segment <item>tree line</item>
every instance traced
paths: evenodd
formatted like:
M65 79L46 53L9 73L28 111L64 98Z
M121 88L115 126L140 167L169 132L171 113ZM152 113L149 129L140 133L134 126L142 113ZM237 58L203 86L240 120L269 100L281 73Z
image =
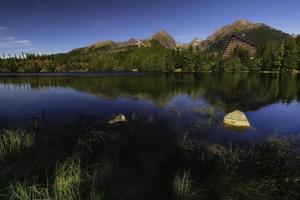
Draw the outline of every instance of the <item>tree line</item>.
M157 44L152 45L151 47L131 48L118 52L108 51L72 52L64 54L45 55L27 54L2 56L0 59L0 72L70 72L74 71L105 72L131 71L158 72L170 72L177 70L188 72L215 71L290 71L295 69L300 70L300 36L295 38L291 37L283 41L279 41L271 43L258 47L256 56L252 59L247 49L239 48L234 49L231 59L222 60L222 53L210 53L203 51L198 47L167 49Z

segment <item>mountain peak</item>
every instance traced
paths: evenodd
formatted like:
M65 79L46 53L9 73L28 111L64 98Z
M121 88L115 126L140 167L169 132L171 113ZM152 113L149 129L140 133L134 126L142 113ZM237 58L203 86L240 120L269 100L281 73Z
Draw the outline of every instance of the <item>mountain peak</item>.
M162 30L154 34L151 38L151 40L155 40L157 41L163 46L167 48L175 48L177 43L176 42L174 38L166 31L164 30Z
M160 31L156 33L152 36L152 40L154 38L162 38L160 37L172 38L172 37L167 31L163 30Z
M244 19L240 19L236 21L231 25L242 26L247 26L253 24L249 21Z
M216 49L220 50L225 48L232 34L236 34L240 36L242 36L249 40L261 45L264 44L269 41L274 41L283 39L289 36L289 35L281 31L275 29L263 23L254 23L250 22L247 20L242 19L236 21L231 24L224 26L216 31L210 36L206 39L208 40L202 42L203 48L204 49Z
M236 21L231 24L225 26L221 28L216 31L206 40L211 41L217 40L224 37L224 36L229 35L235 32L237 32L254 29L258 28L263 26L265 24L256 23L252 23L247 20L243 19L241 19Z
M201 42L202 40L201 39L197 37L198 38L194 38L191 42Z
M193 39L189 44L189 46L194 46L192 47L201 46L202 40L201 39L197 37L198 38Z
M91 48L99 48L112 45L114 44L114 41L110 40L104 40L106 41L102 41L94 44L88 47Z

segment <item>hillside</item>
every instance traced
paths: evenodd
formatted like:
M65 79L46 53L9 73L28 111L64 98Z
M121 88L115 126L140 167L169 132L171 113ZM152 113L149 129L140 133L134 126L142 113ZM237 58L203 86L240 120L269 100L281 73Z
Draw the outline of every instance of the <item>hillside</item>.
M142 47L150 47L154 45L158 45L167 49L173 49L177 47L181 48L185 48L190 46L194 47L198 46L203 50L207 52L216 52L224 50L230 38L233 33L237 34L244 38L254 42L259 46L270 42L279 41L283 40L291 36L290 35L279 30L273 28L263 23L253 23L246 20L238 20L233 23L225 26L221 28L216 31L210 36L205 40L201 40L198 38L196 38L189 43L185 44L179 44L170 34L163 30L146 39L136 39L134 38L127 41L121 42L117 42L109 40L96 43L89 46L73 50L69 53L71 54L102 53L111 53L122 52Z
M151 40L158 41L159 43L159 44L166 48L171 49L176 47L177 46L177 42L175 40L170 34L165 31L161 31L153 35L150 39L151 42Z
M154 45L159 45L167 49L172 49L176 47L177 46L177 42L175 40L170 34L165 31L161 31L154 34L154 35L147 39L141 39L141 40L133 38L127 41L121 42L117 42L109 40L96 43L86 47L75 49L70 52L70 54L76 54L97 53L113 53L122 52L142 47L151 47Z
M265 24L261 23L252 23L246 20L239 20L231 24L227 25L216 31L204 41L202 43L202 48L205 50L210 52L224 50L226 45L227 45L228 41L233 33L237 34L243 37L248 40L252 41L258 45L258 46L263 45L270 42L280 41L290 37L290 35L279 30L277 30Z

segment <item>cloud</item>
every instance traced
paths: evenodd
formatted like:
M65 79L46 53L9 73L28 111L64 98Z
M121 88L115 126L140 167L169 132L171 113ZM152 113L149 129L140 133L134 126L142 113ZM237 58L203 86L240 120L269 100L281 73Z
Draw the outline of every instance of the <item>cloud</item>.
M17 39L13 36L9 36L1 34L0 37L0 48L5 49L22 48L27 48L32 46L33 45L31 41L29 40L21 40ZM6 27L0 26L0 31L3 31L7 29Z
M15 37L9 36L8 37L4 37L0 38L0 41L8 41L15 40Z
M32 46L32 42L29 40L18 40L14 39L6 40L0 39L0 48L21 48L28 47Z
M7 27L1 26L0 27L0 31L3 31L7 29Z

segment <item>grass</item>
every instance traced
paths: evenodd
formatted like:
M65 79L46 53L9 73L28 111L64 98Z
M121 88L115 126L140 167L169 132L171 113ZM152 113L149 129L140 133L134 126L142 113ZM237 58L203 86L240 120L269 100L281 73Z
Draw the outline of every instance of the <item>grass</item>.
M107 134L107 133L100 131L91 130L85 135L77 139L76 146L76 151L80 153L84 153L88 152L89 154L93 154L93 150L95 150L95 145L107 146L110 142L116 140L115 136Z
M276 186L276 182L273 180L251 180L244 183L235 184L231 190L226 196L226 200L241 200L239 199L248 200L254 200L252 199L259 200L273 200L277 199L278 190Z
M80 165L80 155L76 153L64 161L58 161L54 171L56 172L50 177L46 175L46 179L47 181L40 184L36 181L37 178L33 174L28 176L28 173L32 173L40 168L39 163L37 165L29 165L30 161L28 160L38 161L38 157L36 158L35 154L25 154L26 151L34 146L36 142L35 134L20 130L2 130L0 137L0 167L9 169L9 171L16 170L15 174L19 174L14 178L5 178L10 181L9 185L7 187L0 190L0 199L5 196L5 199L20 200L31 200L46 199L65 200L63 199L74 200L80 199L84 196L88 196L92 200L97 199L102 200L104 196L102 191L96 188L92 180L96 177L88 175L87 170L83 170ZM101 142L105 142L105 134L101 132L97 134L93 132L90 137L87 137L86 142L81 145L79 144L77 148L92 148L91 144L95 140ZM23 172L24 178L18 178ZM1 176L5 177L5 170ZM51 169L45 168L46 172ZM35 181L23 181L26 180L31 180L31 179ZM22 168L24 162L25 167ZM26 169L26 165L30 166Z
M79 155L74 155L73 157L69 158L64 162L57 165L56 173L54 175L52 184L37 185L36 183L29 184L29 183L18 181L11 183L8 189L8 193L7 198L13 200L41 200L39 199L48 200L46 199L65 200L65 199L72 200L85 199L87 198L93 200L103 200L104 198L103 192L97 188L94 182L95 178L96 180L95 174L90 177L86 170L81 169L80 164L80 160Z
M79 156L75 155L75 156L69 159L63 163L58 166L56 172L54 182L54 189L55 199L66 199L73 200L80 199L80 187L84 180L86 178L84 173L82 171L80 165L80 160Z
M195 188L193 187L191 178L190 173L189 171L184 171L182 175L180 174L176 174L174 182L174 186L175 194L177 200L192 200L197 199L197 194L196 196Z
M209 199L226 199L231 200L246 199L286 199L295 200L300 199L300 148L299 144L300 138L293 136L289 137L275 136L271 136L260 142L247 146L243 148L235 146L231 143L225 146L218 144L211 144L207 142L202 142L191 139L186 133L179 141L179 148L182 153L182 162L187 164L193 170L193 173L188 173L193 179L195 184L199 186L204 186L205 196ZM187 175L181 177L183 185L188 185L181 188L189 188Z
M151 114L148 118L147 123L150 124L154 124L155 122L155 120L153 116Z
M199 152L202 151L198 148L201 148L201 143L197 142L199 141L194 140L190 137L189 136L190 133L188 132L184 132L178 139L177 147L181 150L180 151L185 153L186 155L186 156L191 152Z
M204 119L208 119L206 121L206 125L207 123L208 127L212 127L215 124L220 120L220 118L219 114L224 112L223 108L219 105L212 105L214 106L199 107L195 107L193 108L193 112L197 114L203 115L207 118Z
M240 163L242 162L241 157L242 157L244 153L241 149L232 147L234 146L231 145L233 144L229 144L229 148L228 146L224 151L219 154L219 159L220 167L224 170L228 172L234 172Z
M250 199L268 199L300 200L300 137L293 136L287 137L273 136L259 142L238 146L232 142L225 144L219 144L197 139L197 135L187 132L180 137L174 136L172 143L169 135L157 134L166 140L163 147L158 145L158 140L143 139L149 135L135 135L130 132L122 134L105 132L94 129L53 144L49 138L38 145L34 134L23 130L3 130L0 135L1 169L8 169L9 173L3 170L0 182L0 198L9 199L34 199L73 200L77 199L108 200L122 199L126 200L145 199L175 199L179 200L208 199L223 199L227 200ZM66 142L73 144L65 148ZM33 147L35 147L35 151L27 151ZM63 151L68 148L68 153Z
M101 191L99 191L99 186L98 188L97 182L96 184L99 175L98 174L98 169L96 169L90 177L90 189L91 187L90 192L90 199L93 200L104 200L105 198L104 193Z
M34 146L35 140L35 135L31 133L28 133L22 130L3 130L0 134L0 161L2 161L8 158L9 157L16 157L16 156L21 154L25 150L30 148Z
M45 200L52 199L49 193L49 189L46 187L35 185L30 186L26 183L18 182L14 182L16 183L12 183L9 187L9 195L8 195L10 200L36 200L41 199Z

